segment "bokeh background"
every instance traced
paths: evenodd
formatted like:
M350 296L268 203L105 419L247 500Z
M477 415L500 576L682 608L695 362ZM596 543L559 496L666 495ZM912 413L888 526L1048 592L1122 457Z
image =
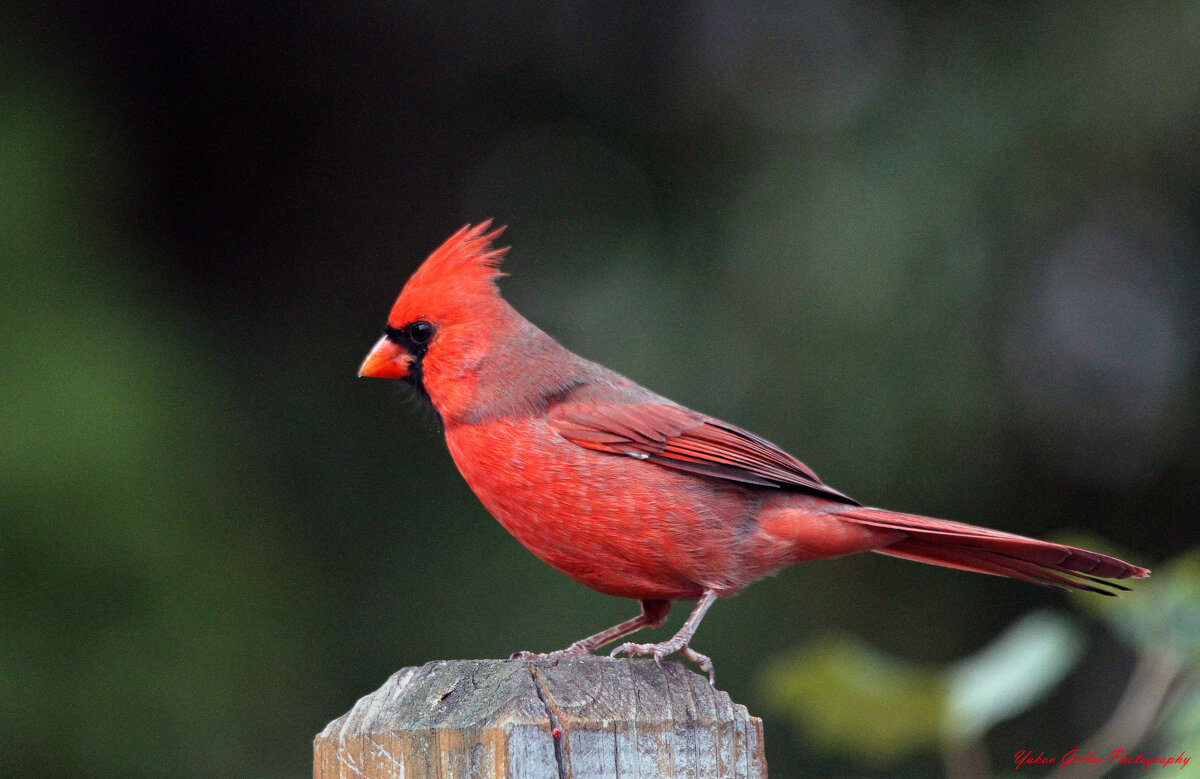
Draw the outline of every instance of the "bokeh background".
M1141 3L703 2L164 2L20 0L0 6L0 772L68 776L302 776L310 770L312 735L403 665L556 648L635 613L636 605L586 591L529 556L473 499L449 460L433 415L388 383L354 378L398 289L424 256L465 221L508 223L505 296L567 346L682 402L768 436L860 501L1037 534L1084 530L1151 568L1200 542L1200 453L1197 394L1200 308L1200 4L1186 0ZM978 651L1030 608L1077 615L1088 640L1082 663L1039 704L986 734L986 760L1003 769L1021 748L1061 753L1085 742L1118 700L1137 653L1055 591L875 556L792 568L712 610L695 644L716 659L720 685L765 718L772 774L938 775L943 759L929 748L883 764L815 744L767 699L761 669L799 645L832 633L857 637L885 655L931 669Z

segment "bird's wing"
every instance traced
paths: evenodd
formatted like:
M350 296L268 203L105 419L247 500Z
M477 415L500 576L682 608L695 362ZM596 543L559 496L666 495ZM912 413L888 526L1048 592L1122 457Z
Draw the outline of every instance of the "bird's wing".
M567 402L555 405L547 420L563 438L585 448L629 456L664 466L717 478L770 487L798 489L827 496L854 505L858 503L824 484L810 468L772 443L741 428L678 406L662 403L600 404Z

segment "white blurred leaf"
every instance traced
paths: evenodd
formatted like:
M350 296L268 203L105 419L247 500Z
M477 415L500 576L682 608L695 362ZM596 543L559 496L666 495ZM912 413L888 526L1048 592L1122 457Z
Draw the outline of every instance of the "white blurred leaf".
M1039 610L1021 618L987 647L951 667L946 673L948 694L944 725L945 735L954 740L976 737L993 726L1030 708L1068 674L1080 659L1085 641L1082 631L1066 617Z

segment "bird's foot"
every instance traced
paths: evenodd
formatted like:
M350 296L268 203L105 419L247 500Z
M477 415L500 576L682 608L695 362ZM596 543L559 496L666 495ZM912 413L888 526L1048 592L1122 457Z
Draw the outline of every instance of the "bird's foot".
M664 642L652 644L625 643L616 648L611 652L610 656L615 657L621 654L631 657L635 655L650 655L661 667L662 659L671 654L678 653L695 664L708 675L710 683L715 687L715 672L713 664L709 657L693 650L679 635Z

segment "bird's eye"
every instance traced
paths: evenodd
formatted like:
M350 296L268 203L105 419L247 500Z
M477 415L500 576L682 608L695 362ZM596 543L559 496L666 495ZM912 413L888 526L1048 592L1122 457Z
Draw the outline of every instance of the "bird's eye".
M428 343L434 333L434 328L432 324L423 320L419 320L410 324L407 328L409 338L416 344L421 345Z

